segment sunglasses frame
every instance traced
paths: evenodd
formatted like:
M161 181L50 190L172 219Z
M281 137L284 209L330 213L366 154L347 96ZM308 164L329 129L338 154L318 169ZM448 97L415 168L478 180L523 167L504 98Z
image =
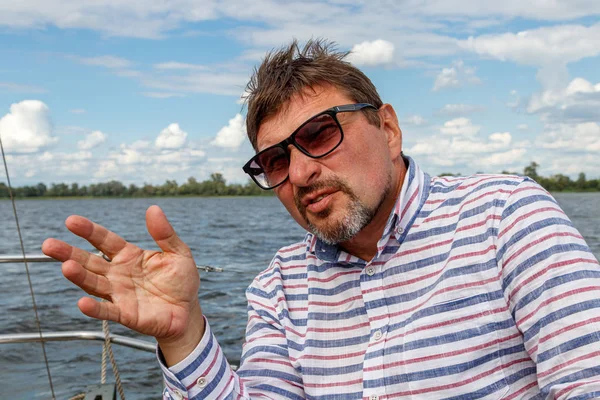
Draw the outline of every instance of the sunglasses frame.
M309 118L296 129L290 136L278 143L268 147L259 152L248 161L242 168L244 172L248 174L259 187L264 190L271 190L283 184L289 177L289 170L286 178L276 185L269 187L264 186L254 177L258 175L250 173L258 168L251 167L251 163L255 162L260 165L257 160L259 159L260 155L277 147L282 148L288 160L288 165L290 160L290 152L287 150L289 145L292 145L308 157L315 159L321 158L326 156L333 152L343 142L344 134L341 124L337 118L337 114L341 112L350 112L359 111L368 108L379 109L371 104L367 103L357 103L351 104L336 106L323 111ZM321 155L317 156L312 155L295 140L296 135L309 123L316 118L323 115L330 115L337 125L340 131L340 140L332 149ZM264 173L264 169L260 168L261 173Z

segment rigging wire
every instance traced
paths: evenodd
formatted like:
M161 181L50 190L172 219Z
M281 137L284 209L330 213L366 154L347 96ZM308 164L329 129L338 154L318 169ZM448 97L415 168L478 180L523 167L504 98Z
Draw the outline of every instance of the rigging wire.
M9 195L11 199L17 230L24 262L31 296L34 310L36 323L39 335L47 373L48 379L53 400L56 399L47 356L45 348L45 343L42 334L40 321L36 304L34 292L30 274L26 257L24 245L19 223L15 200L13 194L3 144L0 134L0 148L1 152L7 179Z

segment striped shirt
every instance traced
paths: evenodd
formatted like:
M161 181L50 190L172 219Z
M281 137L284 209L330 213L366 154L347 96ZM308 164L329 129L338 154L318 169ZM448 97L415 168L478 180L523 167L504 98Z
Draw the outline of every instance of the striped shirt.
M248 322L240 369L233 372L208 324L200 344L186 359L169 369L161 363L165 381L164 399L351 399L376 400L420 398L429 399L581 399L600 398L600 266L584 240L550 194L525 176L483 175L455 178L429 177L409 158L409 166L401 192L371 261L366 262L334 246L326 245L308 232L304 241L281 249L266 270L260 273L247 290Z

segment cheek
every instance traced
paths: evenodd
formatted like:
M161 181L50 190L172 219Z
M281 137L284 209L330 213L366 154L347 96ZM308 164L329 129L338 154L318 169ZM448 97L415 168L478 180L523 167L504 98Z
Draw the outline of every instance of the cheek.
M284 206L288 212L294 219L295 221L305 229L307 229L306 223L300 214L295 205L293 190L289 181L274 189L276 195L280 201Z
M347 165L349 173L347 178L356 191L358 195L368 202L377 201L379 194L388 183L392 165L387 147L367 144L362 149L355 153Z

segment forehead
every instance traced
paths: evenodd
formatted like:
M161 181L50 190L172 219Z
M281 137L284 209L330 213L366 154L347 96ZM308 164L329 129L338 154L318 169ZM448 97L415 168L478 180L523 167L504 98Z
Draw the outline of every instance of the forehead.
M284 104L276 114L262 121L258 131L257 140L257 147L259 151L278 143L285 139L303 123L311 117L325 110L335 106L353 103L350 97L338 89L330 85L324 85L311 88L292 96L289 101Z

